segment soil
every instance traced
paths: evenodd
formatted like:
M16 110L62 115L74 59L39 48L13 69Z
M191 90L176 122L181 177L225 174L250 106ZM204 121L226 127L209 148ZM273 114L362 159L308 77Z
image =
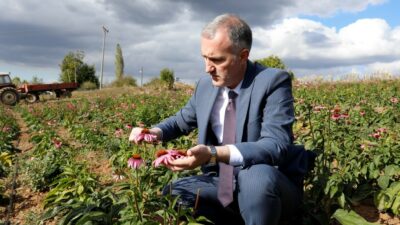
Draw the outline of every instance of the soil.
M392 215L388 213L379 212L375 207L374 205L366 204L362 204L358 206L353 207L355 211L369 222L380 224L391 225L400 225L400 218Z
M15 183L13 180L14 176L10 176L5 184L9 184L6 194L13 200L11 204L8 201L7 208L2 212L0 211L1 215L5 215L5 222L11 224L28 224L24 222L28 217L28 215L32 215L39 214L42 210L42 204L44 197L46 193L34 192L28 187L24 186L21 177L18 173L18 164L16 164L17 172L16 174L14 169L15 179ZM29 130L27 126L19 114L14 112L14 117L16 120L20 129L20 134L18 140L14 141L13 146L20 152L17 154L17 158L21 158L33 148L33 144L30 141L30 137Z

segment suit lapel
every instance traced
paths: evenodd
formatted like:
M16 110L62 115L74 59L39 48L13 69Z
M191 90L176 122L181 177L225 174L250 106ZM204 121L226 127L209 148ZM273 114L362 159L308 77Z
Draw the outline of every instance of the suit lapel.
M218 93L219 89L218 87L212 86L212 89L210 95L206 94L205 93L202 97L201 104L200 102L201 107L199 110L198 116L199 134L199 143L206 143L207 133L208 130L207 127L209 123L212 110L215 101ZM200 132L200 131L204 131L205 132Z
M254 64L249 61L247 65L248 66L246 72L240 91L240 93L236 107L237 111L236 112L237 123L236 126L236 138L237 142L241 142L243 137L244 126L246 121L249 108L250 105L251 95L254 85L253 81L256 74L256 68Z

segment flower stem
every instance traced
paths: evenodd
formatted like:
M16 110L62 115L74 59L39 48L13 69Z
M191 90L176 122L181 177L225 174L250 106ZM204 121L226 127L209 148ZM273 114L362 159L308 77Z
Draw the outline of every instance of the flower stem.
M143 222L142 215L138 204L138 200L135 193L133 193L133 196L136 209L138 213L140 222Z

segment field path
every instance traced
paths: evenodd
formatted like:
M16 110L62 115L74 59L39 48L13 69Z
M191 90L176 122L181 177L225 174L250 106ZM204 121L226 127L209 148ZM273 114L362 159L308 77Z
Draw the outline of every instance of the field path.
M13 110L13 115L19 127L20 131L19 137L13 144L16 149L20 152L16 154L17 162L13 172L16 176L10 176L9 187L10 195L13 201L11 214L8 209L7 215L9 219L10 224L27 224L28 221L26 221L30 214L32 215L40 213L42 209L41 203L45 197L45 193L37 192L33 192L23 181L23 177L20 166L23 165L22 160L27 160L27 153L33 148L33 144L30 141L30 134L29 129L19 113Z

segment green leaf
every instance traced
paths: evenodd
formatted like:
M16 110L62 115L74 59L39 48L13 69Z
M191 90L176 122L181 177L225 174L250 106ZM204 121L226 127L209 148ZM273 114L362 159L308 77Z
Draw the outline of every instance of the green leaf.
M83 192L84 190L84 187L81 185L79 185L77 191L77 192L80 196Z
M391 208L393 213L398 216L400 215L400 193L398 193L393 203Z
M340 193L342 194L338 197L338 202L340 207L343 208L345 207L346 201L344 193Z
M345 225L379 225L376 223L372 223L368 222L354 211L348 211L343 209L339 209L335 211L335 212L332 216L332 218L336 219L340 224Z
M390 176L391 176L395 175L400 174L400 166L394 165L389 165L385 167L384 171L385 175Z
M377 180L378 184L381 189L386 189L389 185L390 177L386 175L382 175L384 176L380 176Z
M108 215L103 212L97 211L93 211L88 213L87 213L79 219L76 223L76 225L83 225L87 224L87 222L97 221L98 222L106 221L106 216Z
M390 202L391 197L383 191L381 191L376 194L375 193L374 201L375 205L379 210L384 211L382 210L386 210L390 207L391 203L391 200Z

